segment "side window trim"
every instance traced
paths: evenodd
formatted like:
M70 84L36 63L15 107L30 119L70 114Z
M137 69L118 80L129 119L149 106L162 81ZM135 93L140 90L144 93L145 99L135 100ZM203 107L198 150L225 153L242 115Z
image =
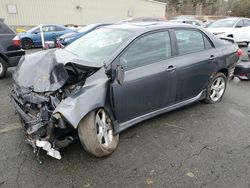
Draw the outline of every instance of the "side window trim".
M114 61L118 63L119 65L120 63L120 58L121 58L123 54L125 54L128 49L139 40L144 37L148 36L155 33L164 32L168 32L170 41L171 53L170 57L169 57L165 59L163 59L159 61L150 63L146 65L143 66L145 66L155 63L159 62L164 61L173 57L174 56L172 48L172 43L173 43L171 35L171 31L170 30L172 29L160 29L158 30L150 31L146 33L144 33L141 35L137 37L126 46L120 54L116 57ZM126 71L124 72L135 69L139 67L143 67L141 66L137 66L135 67L124 69Z

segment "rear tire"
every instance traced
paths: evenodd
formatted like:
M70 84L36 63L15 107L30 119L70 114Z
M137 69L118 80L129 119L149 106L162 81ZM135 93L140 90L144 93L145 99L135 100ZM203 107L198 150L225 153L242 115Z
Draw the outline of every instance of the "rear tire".
M103 157L112 154L117 147L119 140L119 134L115 135L113 133L113 124L109 116L105 111L103 108L93 111L88 114L83 118L79 124L78 128L78 132L80 140L85 150L93 155L97 157Z
M221 101L224 95L226 89L227 83L227 79L225 75L222 73L220 72L216 74L210 82L207 88L206 94L206 98L205 98L204 102L208 104L212 104L217 103Z
M8 68L7 63L4 59L0 58L0 79L4 77L5 77L7 70L7 66Z
M22 39L21 44L22 44L22 48L25 49L31 49L33 46L33 41L30 39L24 38L26 39Z

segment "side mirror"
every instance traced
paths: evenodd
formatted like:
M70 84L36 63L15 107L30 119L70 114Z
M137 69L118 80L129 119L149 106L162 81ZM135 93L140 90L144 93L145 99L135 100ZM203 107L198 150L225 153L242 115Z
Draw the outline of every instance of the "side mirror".
M124 82L124 70L122 66L121 65L117 65L116 72L116 77L118 84L122 85Z
M236 28L242 28L244 26L240 25L237 25Z

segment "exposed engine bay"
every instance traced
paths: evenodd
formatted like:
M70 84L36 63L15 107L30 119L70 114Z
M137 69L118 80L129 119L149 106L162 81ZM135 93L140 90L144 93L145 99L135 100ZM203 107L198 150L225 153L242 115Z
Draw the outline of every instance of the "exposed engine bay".
M78 137L75 128L59 113L55 113L54 111L61 102L72 95L76 94L79 90L84 85L87 78L97 71L100 68L96 66L89 66L79 60L70 60L66 59L62 62L58 61L57 56L61 57L62 55L60 51L50 50L36 55L36 59L33 59L30 55L21 60L17 69L13 76L13 88L11 93L11 97L17 112L20 117L21 123L24 129L28 143L32 145L35 153L39 156L39 152L41 148L47 152L47 154L57 159L61 159L59 149L67 146L71 143ZM37 63L35 70L30 69L34 63ZM43 62L37 62L37 58L39 61L39 54ZM46 61L46 56L49 59L53 59L53 61Z

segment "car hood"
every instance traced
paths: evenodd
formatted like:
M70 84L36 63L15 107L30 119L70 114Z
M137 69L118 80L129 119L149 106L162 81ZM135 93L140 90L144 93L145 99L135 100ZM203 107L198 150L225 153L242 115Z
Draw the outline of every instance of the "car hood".
M226 33L232 31L232 28L206 28L208 31L214 34Z
M65 67L68 65L74 65L80 67L86 72L91 71L97 70L103 66L99 64L85 61L72 53L63 49L53 49L51 50L46 50L29 55L24 56L20 61L13 76L14 82L20 87L28 89L35 92L41 93L51 91L55 91L61 88L66 82L69 77L68 73Z
M68 38L73 37L78 33L76 32L70 32L68 33L67 33L59 37L59 39L64 39Z

